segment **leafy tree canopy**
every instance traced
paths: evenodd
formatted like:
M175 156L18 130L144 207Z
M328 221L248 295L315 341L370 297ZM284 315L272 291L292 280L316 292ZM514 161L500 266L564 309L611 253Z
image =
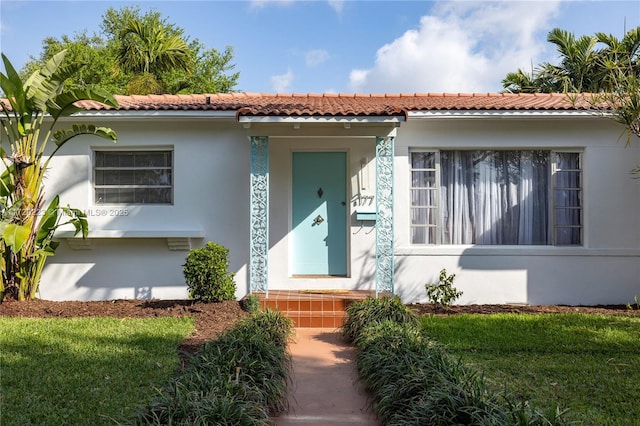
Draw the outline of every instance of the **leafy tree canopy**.
M208 48L197 39L190 40L183 29L170 22L158 12L153 10L143 13L136 7L110 8L103 14L99 32L89 36L86 30L71 37L64 34L60 39L49 37L43 40L41 53L37 58L32 56L20 73L23 77L30 74L63 49L67 49L67 63L84 64L83 70L65 83L71 88L80 88L99 85L113 94L136 94L167 93L176 94L233 92L240 74L234 71L233 48L227 45L223 53L214 48Z

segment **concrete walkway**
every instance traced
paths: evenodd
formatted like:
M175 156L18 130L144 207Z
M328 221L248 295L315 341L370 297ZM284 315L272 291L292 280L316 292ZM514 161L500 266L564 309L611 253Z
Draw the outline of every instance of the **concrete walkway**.
M273 419L277 426L300 425L330 425L334 426L351 425L375 425L379 424L369 405L370 403L362 386L357 380L354 348L345 343L339 331L325 328L296 328L297 338L289 347L293 360L294 375L289 398L289 412Z

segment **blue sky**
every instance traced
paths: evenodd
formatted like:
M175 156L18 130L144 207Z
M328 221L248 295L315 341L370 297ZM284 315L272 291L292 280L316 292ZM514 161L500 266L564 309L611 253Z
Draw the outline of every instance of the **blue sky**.
M504 75L521 67L530 71L531 65L546 61L555 62L555 51L545 38L550 29L558 27L580 35L603 32L622 37L625 31L640 25L640 0L583 1L362 1L354 0L304 1L300 0L208 1L158 1L78 0L56 1L0 0L0 49L19 69L31 55L40 54L42 40L48 36L58 37L86 30L90 33L98 32L102 14L108 8L139 4L142 10L153 9L160 11L168 20L185 29L186 34L220 50L229 45L234 47L234 62L240 74L238 91L276 93L331 93L498 92Z

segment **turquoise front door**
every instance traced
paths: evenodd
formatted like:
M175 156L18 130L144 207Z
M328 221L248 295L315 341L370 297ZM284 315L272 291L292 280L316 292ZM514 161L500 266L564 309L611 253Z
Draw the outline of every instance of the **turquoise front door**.
M294 152L293 156L292 189L292 275L347 276L347 232L346 221L347 217L346 180L346 152Z

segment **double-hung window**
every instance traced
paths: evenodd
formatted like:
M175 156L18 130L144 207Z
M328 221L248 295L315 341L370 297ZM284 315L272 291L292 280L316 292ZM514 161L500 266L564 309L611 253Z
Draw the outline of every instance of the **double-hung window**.
M413 244L539 245L581 245L583 241L581 153L577 152L560 152L544 150L440 150L436 151L414 151L410 153L411 175L410 237Z
M94 204L173 204L173 150L136 150L130 151L106 150L94 152Z

